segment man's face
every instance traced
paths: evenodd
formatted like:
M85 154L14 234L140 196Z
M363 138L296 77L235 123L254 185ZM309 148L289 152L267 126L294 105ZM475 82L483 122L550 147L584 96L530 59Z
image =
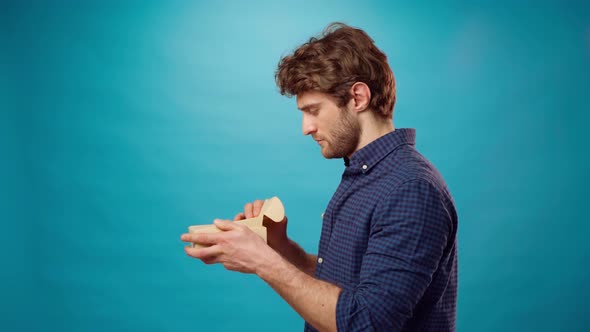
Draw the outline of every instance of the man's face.
M357 149L360 140L361 132L361 128L357 118L353 114L347 107L339 108L332 98L323 93L312 91L308 91L297 96L297 106L303 112L302 127L303 135L311 135L316 142L321 146L321 153L326 159L335 158L350 157Z

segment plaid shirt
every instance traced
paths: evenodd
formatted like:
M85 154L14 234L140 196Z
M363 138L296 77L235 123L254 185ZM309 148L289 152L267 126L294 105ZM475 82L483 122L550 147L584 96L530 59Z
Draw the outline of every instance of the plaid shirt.
M317 278L335 284L342 288L336 307L337 326L339 331L455 331L457 288L457 215L452 198L441 175L415 148L415 129L397 129L355 152L350 160L345 159L345 168L341 182L325 211L315 274ZM316 331L312 326L306 323L304 331Z

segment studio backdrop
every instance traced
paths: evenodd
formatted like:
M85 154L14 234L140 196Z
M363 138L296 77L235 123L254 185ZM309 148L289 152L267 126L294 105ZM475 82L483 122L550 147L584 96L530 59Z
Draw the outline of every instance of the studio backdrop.
M304 321L258 277L233 272L186 257L179 237L190 225L211 223L214 218L232 218L250 200L279 196L289 217L289 235L310 252L317 250L323 212L345 169L342 160L324 160L312 139L302 135L300 114L294 100L280 95L273 79L279 59L336 20L364 29L387 55L398 84L394 126L417 129L417 148L440 169L453 195L459 212L459 292L457 320L458 331L582 331L588 328L590 223L586 212L589 164L587 135L582 133L589 121L590 53L590 16L588 6L580 3L490 3L485 5L468 2L416 3L385 1L87 1L8 1L1 4L0 102L2 245L0 331L302 331Z

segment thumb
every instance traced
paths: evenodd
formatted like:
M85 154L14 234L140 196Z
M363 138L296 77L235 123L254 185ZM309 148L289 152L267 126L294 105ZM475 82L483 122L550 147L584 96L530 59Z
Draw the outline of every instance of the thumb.
M215 219L214 222L215 226L219 229L223 231L227 231L231 230L235 228L235 224L232 222L227 220Z

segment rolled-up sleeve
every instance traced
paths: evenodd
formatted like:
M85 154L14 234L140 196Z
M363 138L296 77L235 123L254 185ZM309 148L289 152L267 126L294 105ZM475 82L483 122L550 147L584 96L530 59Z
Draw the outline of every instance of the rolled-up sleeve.
M413 314L415 308L429 285L443 255L452 227L452 222L439 190L426 179L413 179L397 187L376 206L371 223L368 246L362 261L359 284L353 289L343 289L339 296L336 309L336 316L338 331L399 331Z

